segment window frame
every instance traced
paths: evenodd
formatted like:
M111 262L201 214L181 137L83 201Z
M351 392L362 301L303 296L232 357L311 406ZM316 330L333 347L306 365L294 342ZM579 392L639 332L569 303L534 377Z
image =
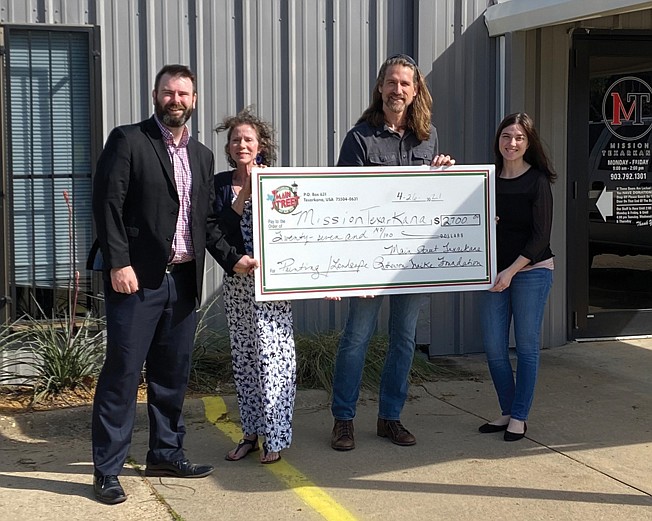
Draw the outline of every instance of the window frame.
M18 311L16 269L14 262L15 240L14 235L15 221L12 161L12 142L10 112L8 105L11 99L10 52L11 39L18 34L33 33L49 34L62 33L87 35L88 47L87 65L88 75L88 113L90 134L88 148L91 185L95 172L96 164L102 145L102 113L100 41L100 30L98 26L71 26L36 24L5 24L0 27L0 51L2 62L0 77L1 102L0 107L0 164L3 170L1 187L4 197L4 207L0 207L0 253L3 261L0 267L0 324L20 319ZM99 276L83 271L87 251L75 251L76 265L80 266L80 276L87 278L89 291L85 292L79 303L88 310L97 311L93 296L97 294L100 287ZM54 281L51 286L44 290L52 293L53 302L61 288ZM37 291L36 280L32 280L28 288L30 299ZM52 309L44 309L45 318L51 318ZM91 243L95 236L91 214ZM46 116L52 120L52 106ZM47 225L54 231L54 220ZM84 199L84 204L90 205L92 201ZM90 199L91 193L90 189L87 195Z

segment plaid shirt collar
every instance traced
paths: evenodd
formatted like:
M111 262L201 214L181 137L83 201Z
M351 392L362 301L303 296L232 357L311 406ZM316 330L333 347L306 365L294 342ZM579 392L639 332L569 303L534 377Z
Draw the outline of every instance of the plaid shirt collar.
M177 146L174 142L174 137L171 131L164 125L160 121L156 114L154 114L154 118L158 126L161 131L164 142L168 147L183 148L187 147L190 138L187 126L184 124L183 133L181 139Z

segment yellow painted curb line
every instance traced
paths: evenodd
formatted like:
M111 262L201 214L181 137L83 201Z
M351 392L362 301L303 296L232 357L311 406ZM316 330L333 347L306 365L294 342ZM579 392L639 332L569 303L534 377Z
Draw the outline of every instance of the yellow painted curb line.
M284 459L279 462L265 467L271 472L290 489L300 497L304 502L318 513L325 519L331 521L355 521L355 517ZM227 418L227 409L224 401L220 396L202 397L205 407L205 414L208 421L215 426L235 443L238 443L242 435L240 428Z

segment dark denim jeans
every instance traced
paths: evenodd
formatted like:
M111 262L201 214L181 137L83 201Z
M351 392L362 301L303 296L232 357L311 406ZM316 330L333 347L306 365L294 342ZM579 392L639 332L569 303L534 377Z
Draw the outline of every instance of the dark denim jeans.
M517 273L513 278L509 287L502 292L483 292L482 297L481 321L484 345L488 364L503 415L508 415L517 420L527 420L533 399L539 364L540 334L545 306L552 283L553 277L552 271L548 269L534 269ZM514 322L514 331L517 359L516 378L514 378L512 367L509 357L509 335L512 318Z
M374 298L362 298L354 297L349 299L349 311L345 329L340 340L334 371L333 386L332 413L335 419L342 420L354 419L368 344L375 330L379 312L383 299L382 295ZM407 396L408 388L408 379L414 354L416 327L420 307L426 298L420 294L404 294L402 295L390 295L389 344L381 378L379 398L379 417L388 420L398 420Z

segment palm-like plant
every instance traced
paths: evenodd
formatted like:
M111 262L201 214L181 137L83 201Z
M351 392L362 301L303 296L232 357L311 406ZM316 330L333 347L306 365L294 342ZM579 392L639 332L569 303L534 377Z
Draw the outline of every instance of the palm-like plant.
M6 328L3 351L6 355L0 371L0 382L28 386L33 389L33 401L38 402L47 396L60 393L68 389L73 390L79 387L88 390L101 367L104 351L103 320L86 317L70 326L70 319L65 316L45 321L37 320L31 317L26 317Z

